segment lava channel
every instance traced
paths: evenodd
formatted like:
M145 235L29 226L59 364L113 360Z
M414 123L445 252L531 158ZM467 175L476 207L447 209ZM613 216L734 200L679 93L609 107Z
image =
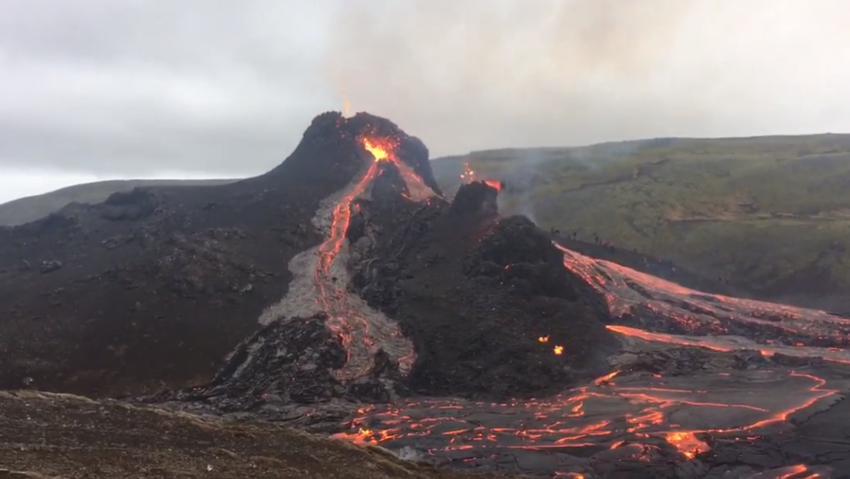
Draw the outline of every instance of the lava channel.
M263 312L259 322L265 324L285 317L307 317L323 310L328 316L327 327L339 337L348 356L345 367L335 372L337 379L344 382L366 375L374 365L374 355L381 348L397 363L402 374L408 374L415 359L412 343L401 334L397 324L382 313L370 307L359 296L348 291L349 275L347 264L348 246L346 235L351 216L352 204L355 200L368 197L371 185L387 166L398 168L407 190L401 194L412 201L420 201L430 198L435 194L409 166L395 156L395 150L400 142L393 138L382 138L364 135L358 138L359 144L374 157L364 172L356 177L349 186L323 202L313 219L314 226L325 233L327 239L316 248L301 253L290 260L289 270L294 274L286 298Z
M645 340L680 345L701 346L720 351L730 351L744 349L759 350L768 356L777 353L802 357L820 357L837 362L850 363L847 347L850 343L850 319L842 318L823 311L767 302L700 292L608 261L591 258L556 244L564 254L564 265L604 295L611 313L611 330L619 334L641 338Z

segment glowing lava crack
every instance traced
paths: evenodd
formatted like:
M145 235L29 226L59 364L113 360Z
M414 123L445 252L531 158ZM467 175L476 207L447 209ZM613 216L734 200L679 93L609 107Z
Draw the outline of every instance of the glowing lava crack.
M381 349L394 361L398 363L400 372L404 374L409 372L415 359L413 347L410 341L401 334L397 325L382 313L370 307L359 296L348 291L350 278L348 269L349 245L345 236L351 216L352 205L355 200L368 198L372 183L381 173L385 166L398 168L409 194L403 195L411 201L423 201L435 194L411 169L394 155L399 142L392 138L376 138L365 136L358 141L375 160L368 162L365 169L346 188L322 202L312 221L313 225L325 234L326 240L317 247L298 254L290 261L289 268L293 275L288 294L278 303L264 311L259 321L263 324L295 317L308 317L323 310L328 316L328 327L339 336L348 355L345 367L334 373L339 381L349 381L367 374L374 365L374 355Z

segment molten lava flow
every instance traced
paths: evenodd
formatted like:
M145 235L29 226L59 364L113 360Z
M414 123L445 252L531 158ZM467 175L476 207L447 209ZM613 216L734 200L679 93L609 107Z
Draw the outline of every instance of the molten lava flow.
M395 146L386 141L380 142L373 139L365 138L362 141L364 148L372 154L376 161L390 161L390 153L394 148Z
M822 477L819 473L813 473L809 474L809 468L804 465L796 465L783 468L780 470L772 471L772 477L776 479L817 479ZM766 475L760 474L759 475L753 476L752 479L768 479Z
M591 385L575 389L549 399L515 400L502 403L473 402L456 399L431 399L387 406L372 406L352 422L352 432L335 435L355 442L397 447L419 443L432 444L430 453L478 449L485 455L496 453L501 449L558 450L608 444L611 450L623 448L637 459L659 441L666 441L678 450L683 460L689 460L710 449L698 435L707 433L732 434L742 438L750 438L771 430L764 428L787 421L788 416L835 392L821 389L824 381L814 376L792 372L777 372L768 377L758 371L748 371L737 379L717 372L711 380L713 390L702 390L683 387L692 379L685 376L666 378L657 375L631 374L613 382L617 372L598 378ZM735 380L753 380L753 390L735 390ZM702 417L704 427L693 428L695 418ZM770 395L776 388L783 388L785 395ZM482 424L481 417L491 418L490 422ZM691 422L682 425L675 418ZM367 423L370 429L360 429Z
M606 326L609 330L622 335L651 342L681 346L705 348L721 352L729 352L739 349L757 349L767 357L780 352L791 355L816 355L839 362L850 362L846 349L806 347L810 344L840 346L847 344L847 333L850 329L850 321L820 311L699 292L608 261L593 259L555 244L564 254L564 266L578 274L605 296L613 316L630 320L628 324L610 324ZM808 398L768 417L743 427L695 431L670 431L666 439L688 457L707 450L707 445L693 435L698 432L741 432L753 430L784 421L790 414L810 406L821 399L833 395L835 391L821 389L826 381L814 376L791 372L792 376L805 377L815 383ZM793 344L784 344L779 341L761 341L765 331L781 340L783 336L794 337ZM747 338L748 333L753 333L754 340ZM636 322L644 328L634 327Z
M756 349L768 354L781 353L793 356L820 356L832 361L850 363L850 320L821 311L701 292L607 261L590 258L555 244L564 254L564 266L582 277L605 297L619 333L643 337L648 340L684 345L698 345L721 351L740 349Z
M401 175L405 183L408 192L403 194L406 198L416 201L423 201L433 196L434 192L409 165L397 158L394 151L399 147L400 141L394 138L380 138L369 136L364 136L360 140L364 148L372 154L376 162L391 162L397 169Z
M698 454L708 451L709 449L708 445L703 441L697 439L693 432L671 432L666 435L666 440L675 447L687 458L692 459Z
M360 143L375 159L364 174L333 207L327 240L319 246L317 263L313 274L315 284L319 294L317 301L328 315L328 327L339 337L348 355L346 366L335 373L338 379L348 381L366 374L373 365L374 357L379 348L401 350L398 358L400 370L404 373L409 371L413 363L412 345L398 334L393 325L370 316L364 303L357 298L351 298L347 290L347 281L338 281L347 277L346 262L338 260L340 254L347 245L346 236L352 212L352 202L366 193L371 184L381 173L386 164L391 163L399 170L409 193L404 196L417 201L428 198L434 193L409 166L395 157L395 150L400 142L394 138L364 136L359 139Z
M339 371L337 375L339 380L349 380L366 374L371 367L375 343L370 333L369 322L362 316L353 312L347 303L348 295L344 285L336 286L335 276L332 269L343 246L351 214L350 203L364 192L377 173L377 163L373 163L359 182L334 207L328 240L321 244L318 251L319 257L314 273L315 283L319 293L318 299L324 311L329 315L328 324L329 329L339 336L348 356L345 369ZM362 343L353 341L354 330L363 330L360 335L363 339ZM325 285L331 285L332 291L327 290Z
M631 459L648 461L664 441L679 452L679 460L689 460L709 450L705 435L728 435L745 441L782 429L792 415L837 394L823 378L807 372L794 371L777 364L750 369L727 369L723 353L745 348L761 350L765 355L795 352L800 355L831 352L835 361L847 356L844 348L811 347L807 344L841 344L842 338L832 334L832 327L843 331L848 321L822 312L698 292L608 262L595 260L564 248L564 265L583 278L605 296L616 323L606 327L638 344L642 341L715 350L720 366L693 374L700 376L651 374L642 369L614 371L584 386L547 399L511 400L500 404L453 399L431 399L387 406L374 406L353 421L352 432L337 437L391 447L402 447L417 443L431 452L480 450L481 458L507 449L558 450L604 445ZM785 333L798 335L791 344L763 342L760 332L776 333L778 327ZM780 472L790 478L818 477L804 466L794 466ZM549 335L540 334L537 341L559 355L565 347L551 344ZM368 435L358 429L366 423L370 428Z
M497 191L501 191L503 185L501 181L493 180L484 180L484 183L492 188L496 189Z

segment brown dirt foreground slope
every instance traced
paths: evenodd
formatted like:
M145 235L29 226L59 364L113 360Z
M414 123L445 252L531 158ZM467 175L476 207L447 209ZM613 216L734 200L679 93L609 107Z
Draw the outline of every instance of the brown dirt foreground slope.
M0 477L19 478L185 478L202 477L207 478L350 479L463 479L495 477L460 473L401 460L381 449L357 447L345 442L324 439L291 429L260 422L231 423L160 409L141 408L113 401L97 401L70 395L23 391L19 392L1 391L0 399Z

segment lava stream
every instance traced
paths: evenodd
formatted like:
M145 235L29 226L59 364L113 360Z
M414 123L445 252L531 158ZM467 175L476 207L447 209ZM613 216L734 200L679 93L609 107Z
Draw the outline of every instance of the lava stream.
M368 321L358 314L353 314L347 304L348 294L344 285L336 286L336 279L330 271L342 248L351 215L350 203L363 194L367 187L375 177L378 170L378 162L372 162L363 178L356 185L334 208L329 237L319 248L319 258L315 271L315 285L319 292L318 299L322 307L329 317L327 326L341 338L342 344L348 355L346 367L338 372L338 380L349 380L366 374L371 367L371 359L375 352L375 342L371 337ZM362 342L354 342L351 337L354 329L362 329ZM352 353L353 348L366 351ZM325 285L331 285L332 290L328 291Z
M424 399L403 404L375 405L363 409L351 423L351 431L336 436L359 443L379 444L389 448L412 447L437 452L469 453L468 460L513 449L556 450L608 447L634 459L649 461L666 448L686 461L709 449L704 435L728 435L746 440L789 427L788 418L822 401L834 401L838 391L827 388L825 378L773 364L755 370L718 368L669 377L639 371L616 371L594 380L591 384L545 399L508 401L504 403L477 402L456 398ZM780 353L804 357L816 355L838 362L850 362L850 320L820 311L703 293L606 261L597 260L559 246L563 254L564 266L583 278L606 298L611 314L608 330L630 339L636 346L650 342L727 352L757 350L767 357ZM805 466L795 466L760 477L818 477ZM545 334L537 338L542 347L553 348ZM470 181L475 173L468 168L462 178ZM347 215L338 219L347 223Z
M674 336L700 337L703 345L717 350L758 349L770 354L777 352L800 356L821 356L837 361L850 362L850 355L846 350L850 343L850 319L838 317L822 311L766 302L700 292L608 261L591 258L555 244L564 254L564 266L582 277L606 298L613 320L620 328L617 332L621 334L639 334L660 333L653 340L675 344L691 344L689 339L679 340ZM732 338L724 341L714 338Z
M492 449L565 449L607 444L611 449L649 442L652 437L668 442L687 459L708 450L708 445L697 436L706 433L754 436L782 424L791 415L836 392L823 387L826 381L815 376L791 371L742 371L735 374L717 373L702 378L670 377L634 373L623 377L613 373L600 378L588 386L572 390L552 398L501 403L472 402L459 399L433 399L386 407L376 406L363 410L361 416L353 421L353 432L336 436L360 443L381 444L388 448L424 444L434 453L441 450ZM778 387L787 392L779 397L769 394ZM710 389L695 389L695 383L708 385ZM484 424L476 417L490 417L490 423Z
M825 387L827 381L814 375L776 367L766 370L703 373L697 378L614 372L595 380L588 386L572 390L552 398L496 404L450 399L425 400L387 408L374 406L352 422L354 430L338 437L390 447L424 446L434 453L438 451L575 448L606 444L613 449L660 440L676 448L686 460L709 449L700 437L703 433L751 437L785 426L788 417L838 393ZM677 331L699 331L702 336L656 332L620 324L607 325L610 331L632 338L678 346L701 347L723 352L755 348L767 356L781 352L808 355L814 350L837 361L848 356L844 349L790 345L728 334L739 323L754 329L779 323L785 328L813 341L829 336L829 328L848 326L848 321L820 311L701 293L608 262L598 261L563 248L565 266L583 277L606 297L615 320L632 314L636 307L647 308L646 324L663 330L666 324L675 324ZM639 455L652 451L654 446L628 452ZM491 418L490 424L471 419L482 415ZM547 335L537 339L546 348ZM777 389L783 389L784 395L770 394ZM794 474L808 471L802 466Z
M373 356L382 345L381 338L391 335L399 337L394 331L383 331L377 335L373 330L376 326L386 330L390 329L383 321L372 321L362 312L366 306L352 307L352 296L348 291L344 261L340 261L340 253L347 244L346 235L351 217L352 202L364 195L371 184L380 175L382 162L391 162L400 172L410 193L407 197L417 201L431 197L434 193L415 173L411 168L395 157L394 150L399 143L391 139L381 139L365 137L360 139L361 144L374 158L364 175L334 206L327 240L319 246L317 263L314 272L314 280L318 295L318 302L329 317L327 324L330 329L341 338L342 344L348 355L346 367L336 372L336 378L346 381L365 375L373 365ZM413 354L412 345L408 345L409 352L397 358L401 372L406 374L412 366Z
M831 348L815 348L811 347L778 345L766 346L746 338L731 336L715 336L711 337L701 336L677 335L653 332L633 327L618 325L607 325L606 328L615 333L631 338L637 338L644 341L680 346L699 347L721 352L732 352L738 350L757 350L765 356L771 356L778 353L799 357L820 357L826 360L838 363L850 364L850 352L842 349L838 350Z

